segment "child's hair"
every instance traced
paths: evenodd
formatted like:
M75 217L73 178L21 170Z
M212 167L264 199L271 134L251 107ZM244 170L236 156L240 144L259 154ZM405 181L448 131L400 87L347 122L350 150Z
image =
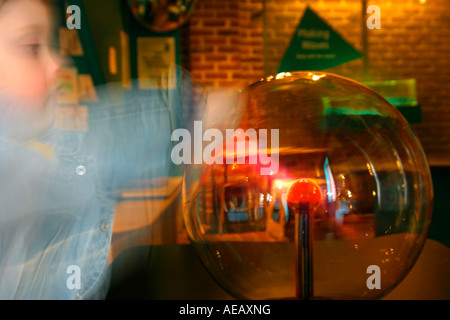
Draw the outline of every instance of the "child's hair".
M3 6L6 2L11 1L9 0L0 0L0 9L2 5ZM52 0L38 0L45 4L50 4Z
M39 1L45 5L49 8L53 9L53 5L55 0L36 0ZM0 11L6 2L12 2L9 0L0 0ZM52 9L52 13L54 14L55 13Z

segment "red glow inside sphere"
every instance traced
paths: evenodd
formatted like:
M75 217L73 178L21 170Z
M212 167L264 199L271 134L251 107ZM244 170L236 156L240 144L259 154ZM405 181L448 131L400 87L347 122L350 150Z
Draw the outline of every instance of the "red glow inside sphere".
M303 178L304 179L299 179L292 182L288 189L287 194L287 202L290 204L306 203L313 204L319 204L322 200L322 191L319 185L315 180Z

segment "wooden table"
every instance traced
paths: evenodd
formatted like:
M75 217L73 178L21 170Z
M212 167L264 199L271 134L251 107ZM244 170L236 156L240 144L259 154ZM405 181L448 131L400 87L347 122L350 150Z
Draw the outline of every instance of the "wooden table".
M110 251L110 263L117 258L120 253L129 248L140 246L144 246L179 243L183 242L187 243L187 238L183 239L177 238L184 235L182 226L181 207L181 187L182 177L172 177L154 188L141 190L127 190L122 193L121 201L117 203L113 231L112 241Z

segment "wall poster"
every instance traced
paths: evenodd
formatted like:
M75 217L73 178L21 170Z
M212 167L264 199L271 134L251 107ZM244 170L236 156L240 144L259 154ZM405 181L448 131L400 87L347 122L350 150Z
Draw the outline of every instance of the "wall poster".
M176 73L175 66L176 62L175 43L175 39L172 37L145 37L137 39L137 56L138 80L139 88L148 90L157 89L174 89L176 84Z

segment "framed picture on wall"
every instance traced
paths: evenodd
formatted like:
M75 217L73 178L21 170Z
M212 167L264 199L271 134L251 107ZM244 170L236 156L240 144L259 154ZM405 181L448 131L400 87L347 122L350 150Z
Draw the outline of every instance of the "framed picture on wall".
M159 89L174 89L177 82L175 66L176 62L175 43L175 39L172 37L142 37L137 39L137 57L138 79L139 88L148 90Z

